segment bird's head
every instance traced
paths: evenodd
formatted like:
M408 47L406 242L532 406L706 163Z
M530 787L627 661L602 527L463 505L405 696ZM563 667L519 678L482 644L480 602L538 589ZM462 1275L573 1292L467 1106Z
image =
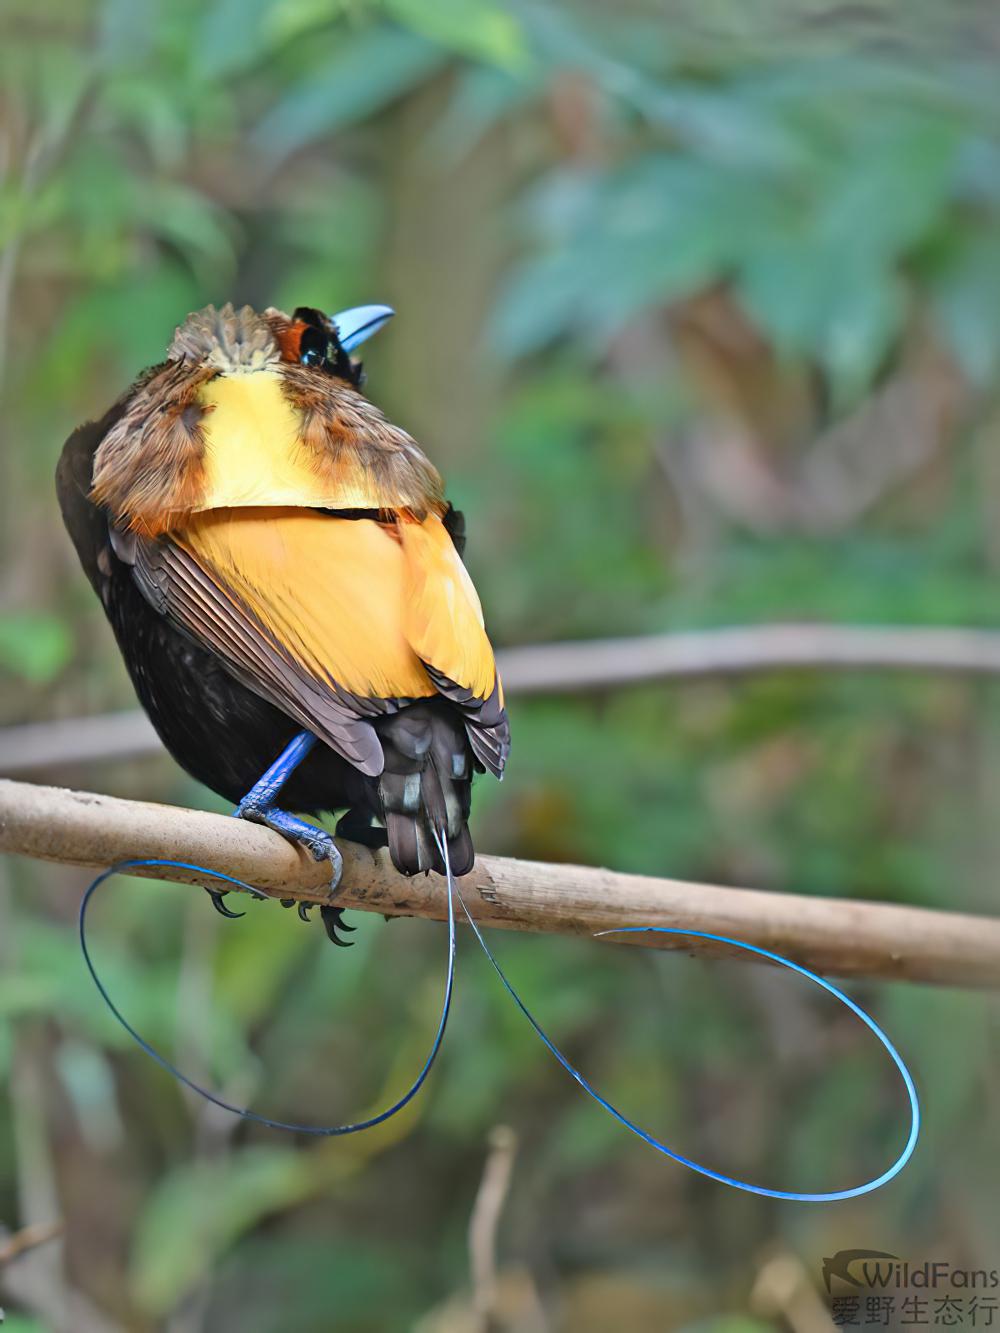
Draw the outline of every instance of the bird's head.
M284 361L314 368L323 373L334 375L357 387L364 383L363 363L351 359L351 353L382 327L396 313L386 305L366 305L345 310L331 317L312 307L297 307L289 320L279 312L268 312Z
M358 306L330 316L312 307L298 307L289 315L272 307L262 312L226 305L193 312L176 330L165 362L142 375L126 398L122 415L103 439L95 455L92 498L112 512L116 521L153 533L166 530L192 512L215 508L289 506L348 509L409 509L418 515L441 503L442 480L411 437L390 422L360 391L364 370L351 354L394 315L385 305Z
M354 307L331 316L313 307L297 307L291 315L272 307L259 314L247 305L237 309L228 303L219 309L211 305L191 314L177 329L168 352L168 361L193 367L200 365L222 374L237 375L275 370L283 364L304 366L358 388L363 381L362 363L352 360L351 353L387 323L395 313L388 305L369 305Z

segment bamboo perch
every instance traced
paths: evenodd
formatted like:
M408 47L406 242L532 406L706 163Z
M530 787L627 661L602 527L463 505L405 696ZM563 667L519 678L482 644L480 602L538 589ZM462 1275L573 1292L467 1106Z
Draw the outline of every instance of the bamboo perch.
M597 869L479 856L475 870L459 883L466 902L478 922L502 928L586 935L624 925L674 926L730 936L769 948L822 973L984 987L1000 984L1000 920L882 903L808 897L651 878ZM0 779L0 851L97 869L128 858L165 858L196 863L254 884L274 896L319 903L328 901L325 870L270 830L222 815ZM341 842L345 868L337 905L391 915L447 919L446 885L440 876L402 878L384 853ZM706 941L653 934L612 937L624 942L717 955L732 951ZM204 883L207 877L169 868L136 872L181 882Z
M775 670L894 670L975 675L1000 675L1000 632L975 628L858 626L810 624L768 624L624 638L505 648L497 656L507 696L586 693L669 680L740 676ZM138 710L107 715L0 727L0 772L8 776L37 774L68 765L83 765L162 752L162 745L144 713Z

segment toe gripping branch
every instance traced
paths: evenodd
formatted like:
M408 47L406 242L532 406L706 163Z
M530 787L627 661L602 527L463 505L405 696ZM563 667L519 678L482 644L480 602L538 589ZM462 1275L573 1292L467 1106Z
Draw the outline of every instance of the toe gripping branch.
M332 836L325 831L280 808L276 802L279 794L291 775L317 744L317 737L308 731L299 732L240 802L233 813L235 817L266 825L297 845L304 847L316 862L328 861L331 867L330 894L336 891L342 875L342 858ZM349 947L349 942L341 939L337 931L351 932L355 928L344 923L342 909L324 904L320 911L328 937L339 947ZM225 903L226 891L205 886L217 911L230 919L244 914L231 911ZM310 904L299 902L298 913L302 920L308 922ZM281 906L290 907L294 900L284 899ZM253 896L266 899L268 895L256 892Z

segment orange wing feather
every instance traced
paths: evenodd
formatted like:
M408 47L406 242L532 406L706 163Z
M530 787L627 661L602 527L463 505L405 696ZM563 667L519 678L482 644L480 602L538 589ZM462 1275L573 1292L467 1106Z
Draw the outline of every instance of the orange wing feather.
M406 575L402 550L383 525L370 520L339 519L306 509L218 509L195 517L176 539L222 587L244 605L281 646L318 681L330 681L358 696L381 699L424 696L433 693L433 686L404 633L404 594Z
M433 514L422 522L402 520L398 528L405 560L404 634L421 661L480 699L488 698L496 683L496 667L492 648L485 632L481 606L475 587L441 520Z
M266 697L274 698L355 761L340 737L336 715L332 727L319 726L318 704L350 709L359 719L381 710L377 703L432 696L443 679L484 700L497 686L495 665L476 592L439 518L382 523L367 519L341 519L309 509L219 509L195 515L159 549L159 562L175 586L169 609L193 633L227 655ZM191 561L216 594L199 597L184 563ZM379 746L369 727L363 727L371 747L363 771L377 771ZM349 747L364 746L366 738L355 728Z

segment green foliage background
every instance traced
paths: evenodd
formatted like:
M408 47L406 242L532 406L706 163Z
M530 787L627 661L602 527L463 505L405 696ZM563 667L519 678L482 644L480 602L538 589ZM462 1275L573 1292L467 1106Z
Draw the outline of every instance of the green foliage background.
M63 438L159 356L177 320L206 301L327 307L388 300L400 315L369 348L369 393L429 447L470 525L469 561L499 645L777 619L1000 625L1000 80L1000 21L990 4L632 1L617 6L478 0L7 0L0 15L0 508L4 564L0 658L5 722L131 707L126 676L58 521L50 477ZM441 1070L406 1116L356 1141L300 1142L215 1118L132 1048L93 995L78 956L73 915L85 875L11 862L0 884L0 1220L66 1219L66 1244L37 1253L35 1286L3 1273L12 1328L281 1332L469 1328L465 1233L492 1125L512 1124L521 1144L498 1244L503 1328L748 1331L789 1326L773 1281L775 1257L816 1282L823 1255L855 1246L998 1267L997 1005L980 994L878 983L854 986L914 1064L925 1102L926 1134L914 1165L884 1194L829 1208L781 1205L724 1191L659 1161L583 1102L467 947ZM995 911L1000 789L1000 695L988 680L777 674L514 704L510 780L477 791L477 845L500 852L781 889ZM838 1188L875 1173L897 1152L903 1108L895 1080L854 1024L789 979L746 967L643 958L582 941L502 938L497 947L542 1020L615 1100L693 1157L788 1188ZM434 1024L445 941L435 926L363 920L346 956L275 908L223 923L199 896L157 885L107 891L93 930L107 983L151 1041L236 1098L282 1116L328 1123L377 1105L404 1085ZM52 774L77 786L218 807L164 757Z

